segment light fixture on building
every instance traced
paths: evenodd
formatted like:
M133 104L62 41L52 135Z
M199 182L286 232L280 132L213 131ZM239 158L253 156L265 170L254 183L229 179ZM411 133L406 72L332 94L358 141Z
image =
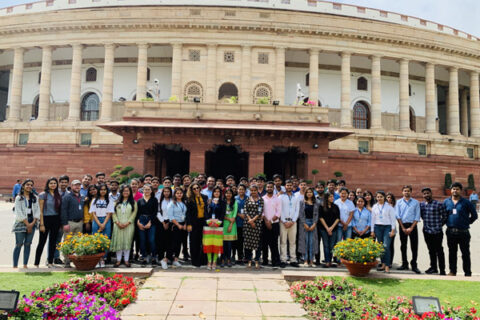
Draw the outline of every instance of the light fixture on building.
M200 103L201 102L200 97L194 97L193 100L194 103Z
M274 100L272 104L275 106L278 106L280 102L281 101L275 100Z
M139 140L137 139L133 139L132 142L134 144L138 144L139 142Z
M413 296L412 299L413 308L415 313L416 314L420 316L428 312L440 312L441 308L441 306L438 298L436 297L431 297Z
M316 143L314 143L312 147L314 148L312 149L318 149L319 147L320 146Z
M18 304L19 292L14 290L10 291L2 291L4 290L0 291L0 310L7 311L12 311L16 309ZM1 319L1 314L0 317Z
M225 143L230 144L233 142L233 138L231 136L227 135L226 137L225 135Z

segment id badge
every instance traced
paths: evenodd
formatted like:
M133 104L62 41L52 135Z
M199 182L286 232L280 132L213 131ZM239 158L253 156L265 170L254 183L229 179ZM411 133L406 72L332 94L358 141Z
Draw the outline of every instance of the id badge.
M79 210L82 210L82 206L80 204L79 206Z
M32 209L30 208L27 209L27 214L32 214Z
M453 208L452 213L456 215L457 213L457 209L455 208Z
M258 212L261 213L262 211L262 207L259 206L258 208Z
M241 214L244 214L244 209L242 207L241 212Z

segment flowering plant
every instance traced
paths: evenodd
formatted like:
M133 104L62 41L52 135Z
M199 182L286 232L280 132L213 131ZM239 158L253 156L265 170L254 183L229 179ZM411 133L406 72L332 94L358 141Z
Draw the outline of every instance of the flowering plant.
M384 248L382 244L374 241L372 238L366 238L364 239L358 238L354 239L349 239L341 241L335 245L333 252L336 257L344 259L352 263L364 263L373 262L383 254Z
M104 252L110 247L110 239L106 235L98 233L92 235L79 233L75 234L76 235L71 234L67 235L64 242L59 243L58 247L61 252L66 256L75 254L76 256L92 255Z
M316 102L312 100L308 100L305 104L307 106L316 106Z

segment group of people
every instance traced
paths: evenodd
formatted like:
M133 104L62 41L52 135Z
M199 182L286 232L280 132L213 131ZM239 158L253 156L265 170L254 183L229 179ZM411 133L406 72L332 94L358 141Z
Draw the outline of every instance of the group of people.
M85 175L82 180L70 180L68 176L47 179L43 192L38 195L34 190L34 183L30 178L22 182L15 198L15 223L13 227L16 243L13 255L13 266L17 268L21 248L24 247L23 265L27 267L32 240L37 227L40 236L35 256L35 266L39 266L43 251L48 239L47 265L62 264L57 247L63 236L72 233L103 233L111 239L110 251L97 266L102 267L115 254L115 268L123 264L129 268L133 259L144 265L160 265L165 270L171 265L177 268L190 259L194 267L205 265L210 269L244 263L247 268L259 268L263 265L298 267L300 262L306 267L321 266L325 268L336 267L338 262L332 255L335 243L347 239L372 237L383 244L385 251L377 270L389 272L392 265L396 234L400 234L402 263L398 269L421 273L417 266L418 244L418 224L423 220L423 232L430 256L430 267L425 273L446 275L445 258L442 243L445 223L449 255L449 275L456 275L458 246L461 251L465 276L471 276L469 225L478 218L475 206L461 195L463 187L456 181L451 187L452 196L441 202L434 200L431 189L427 187L422 189L424 201L420 202L412 198L412 186L402 187L402 198L396 201L394 194L381 191L375 193L359 188L347 190L345 181L332 179L326 183L320 182L313 187L294 176L284 182L280 175L274 175L272 181L266 181L265 177L241 178L237 182L231 174L223 180L201 174L195 177L188 175L159 178L148 174L121 185L115 180L107 181L104 173L100 172L95 175L95 184L91 175ZM407 257L408 239L410 243L412 256L409 264ZM319 248L323 242L323 261Z

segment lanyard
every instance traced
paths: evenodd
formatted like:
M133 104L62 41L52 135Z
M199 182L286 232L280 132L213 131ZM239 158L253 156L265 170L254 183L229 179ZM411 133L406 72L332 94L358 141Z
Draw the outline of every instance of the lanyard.
M408 202L404 199L402 199L406 206L407 207L402 210L401 211L401 217L403 220L404 216L404 215L407 211L408 213L409 207L409 202Z
M377 207L379 207L380 219L383 219L383 211L385 204L386 203L384 203L381 208L380 210L380 205Z
M363 209L360 211L357 207L356 210L358 212L359 216L359 220L361 221Z

